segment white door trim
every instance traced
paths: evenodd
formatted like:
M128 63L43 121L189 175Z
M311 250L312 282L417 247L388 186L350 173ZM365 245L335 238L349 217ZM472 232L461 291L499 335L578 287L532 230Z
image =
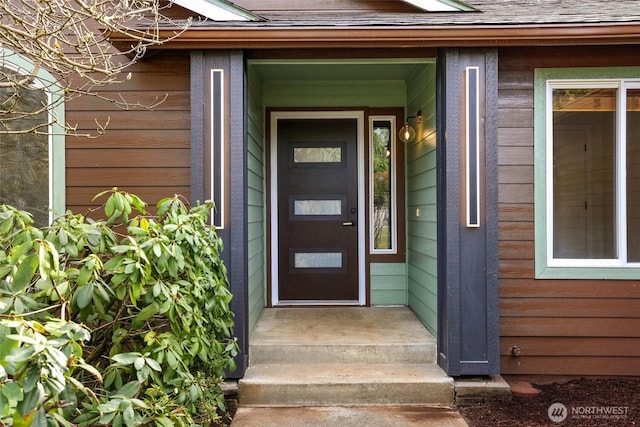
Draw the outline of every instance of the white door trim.
M365 139L364 123L365 118L364 111L272 111L270 119L270 136L271 140L270 153L270 192L271 204L270 215L271 233L270 237L271 243L271 302L272 306L284 305L366 305L365 248L365 227L366 223L365 212L365 159L364 155ZM279 300L278 285L278 212L277 208L278 192L277 136L277 130L278 119L285 118L324 118L328 119L345 118L357 118L357 160L358 190L358 255L359 299L352 301L332 301L328 300L316 301L283 301Z

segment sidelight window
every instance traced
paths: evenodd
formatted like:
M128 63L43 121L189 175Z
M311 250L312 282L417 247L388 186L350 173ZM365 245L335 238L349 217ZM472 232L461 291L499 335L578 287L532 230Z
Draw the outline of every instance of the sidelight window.
M394 162L396 150L395 125L395 117L384 117L371 117L370 150L371 154L370 177L370 199L371 225L370 236L372 253L397 253L397 205L395 188L396 184L396 172Z

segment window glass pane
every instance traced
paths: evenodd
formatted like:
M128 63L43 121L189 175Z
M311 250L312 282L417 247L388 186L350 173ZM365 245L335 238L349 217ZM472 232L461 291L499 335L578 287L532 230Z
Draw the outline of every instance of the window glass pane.
M342 160L342 147L294 147L294 163L340 163Z
M391 146L391 121L374 121L373 126L373 207L372 212L373 216L372 221L374 229L374 249L392 249L392 233L391 184L392 171Z
M342 200L294 200L294 215L330 215L334 216L338 215L342 215Z
M615 219L615 191L616 89L554 89L553 95L553 258L604 259L616 258Z
M627 91L627 192L627 250L628 262L640 262L640 89L632 89Z
M48 122L48 113L45 108L48 104L46 93L42 89L6 88L0 87L0 112L3 116L3 124L0 128L0 203L9 204L33 214L37 226L49 225L49 165L48 136L41 133L46 132L47 127L40 127L37 132L22 133L17 131L31 130ZM0 66L0 82L6 81L6 75L12 72Z
M342 252L314 253L310 253L296 252L294 258L294 268L342 268Z

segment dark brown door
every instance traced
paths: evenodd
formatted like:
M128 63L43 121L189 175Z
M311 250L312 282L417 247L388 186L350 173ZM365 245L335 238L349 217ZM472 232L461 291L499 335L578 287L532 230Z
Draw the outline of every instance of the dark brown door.
M278 186L278 293L280 301L358 301L358 229L356 221L358 216L357 177L357 119L279 119L277 124Z

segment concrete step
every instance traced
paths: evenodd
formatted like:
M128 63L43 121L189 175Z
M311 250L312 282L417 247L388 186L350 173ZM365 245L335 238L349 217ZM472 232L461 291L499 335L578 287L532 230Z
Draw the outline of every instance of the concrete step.
M298 364L311 363L436 363L436 341L410 310L404 307L385 307L363 308L357 307L307 309L296 308L278 309L268 309L263 312L251 336L249 354L249 365L263 364L286 363Z
M436 356L436 346L435 339L414 343L392 343L384 344L362 343L350 343L332 344L322 343L310 344L288 343L269 343L259 342L250 344L250 365L267 364L307 364L330 363L348 364L355 363L370 363L374 364L385 363L405 363L409 364L434 363Z
M467 427L467 424L459 413L453 409L428 406L383 406L319 407L242 407L236 412L231 427L299 427L303 426L324 427L434 427Z
M361 405L419 405L452 406L454 401L454 382L435 364L353 364L260 364L250 366L244 377L239 383L239 396L242 406L338 406Z

